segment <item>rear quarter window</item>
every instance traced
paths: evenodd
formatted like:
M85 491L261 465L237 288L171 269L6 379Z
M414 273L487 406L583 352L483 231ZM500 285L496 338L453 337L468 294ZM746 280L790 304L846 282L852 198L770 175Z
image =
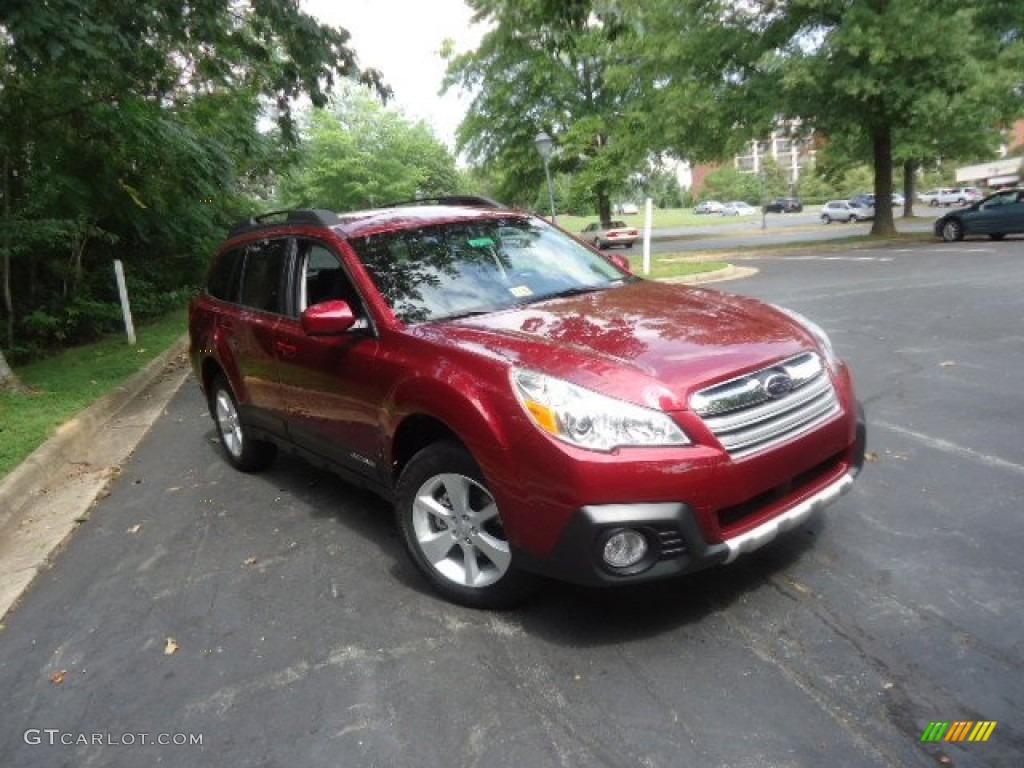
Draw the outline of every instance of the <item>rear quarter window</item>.
M243 251L239 248L224 251L219 257L215 259L207 275L206 291L211 297L231 302L238 302L238 279Z

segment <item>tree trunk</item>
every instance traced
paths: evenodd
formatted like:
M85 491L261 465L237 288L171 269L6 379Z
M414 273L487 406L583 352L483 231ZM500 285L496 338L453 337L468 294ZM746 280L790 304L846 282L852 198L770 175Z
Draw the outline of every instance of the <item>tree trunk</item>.
M2 349L0 349L0 392L12 392L25 393L29 391L10 367L6 360Z
M907 160L903 166L903 186L905 197L904 217L913 217L913 205L916 194L916 176L920 163L916 160Z
M875 215L871 231L872 236L890 236L896 234L892 210L892 148L891 129L888 123L875 128L872 135L874 168Z
M611 220L611 207L610 196L604 188L599 188L597 192L598 213L602 226L606 227L610 226Z
M10 229L5 227L4 239L0 246L2 257L0 261L0 282L4 313L6 317L6 344L10 347L13 343L14 318L11 286ZM0 347L0 391L26 392L27 389L10 367L3 352ZM9 219L11 208L10 202L9 165L8 157L5 153L2 170L3 175L0 190L3 200L3 217L6 224Z

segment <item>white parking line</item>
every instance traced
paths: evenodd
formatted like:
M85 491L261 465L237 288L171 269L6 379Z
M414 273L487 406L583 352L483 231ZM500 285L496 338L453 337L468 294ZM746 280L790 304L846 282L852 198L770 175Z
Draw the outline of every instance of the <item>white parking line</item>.
M886 422L870 421L871 426L880 427L904 436L913 438L931 448L945 452L973 459L992 467L1009 471L1024 476L1024 465L1017 464L998 457L983 453L967 447L961 446L943 439L934 437Z
M839 261L862 262L890 262L895 260L891 257L861 256L830 256L808 255L803 255L799 256L782 256L776 260L809 261Z

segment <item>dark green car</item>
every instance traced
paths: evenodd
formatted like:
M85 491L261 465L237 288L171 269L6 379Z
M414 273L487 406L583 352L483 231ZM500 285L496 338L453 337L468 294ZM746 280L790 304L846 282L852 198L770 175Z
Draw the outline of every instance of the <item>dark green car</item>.
M960 241L967 235L987 235L994 240L999 240L1007 235L1024 233L1024 189L1015 188L1002 190L970 206L952 211L937 219L934 225L935 234L948 242Z

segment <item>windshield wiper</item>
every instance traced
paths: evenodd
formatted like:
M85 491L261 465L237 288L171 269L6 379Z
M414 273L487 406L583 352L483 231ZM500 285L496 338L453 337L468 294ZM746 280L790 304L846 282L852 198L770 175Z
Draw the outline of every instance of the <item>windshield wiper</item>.
M603 291L622 283L616 282L601 285L587 286L579 286L558 291L537 297L536 301L542 301L550 299L570 297L594 292Z

